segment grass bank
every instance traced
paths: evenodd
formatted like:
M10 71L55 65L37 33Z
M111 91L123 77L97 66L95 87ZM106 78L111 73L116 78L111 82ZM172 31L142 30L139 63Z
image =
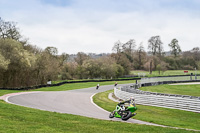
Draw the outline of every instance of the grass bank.
M168 133L192 133L192 131L179 130L167 128L158 127L142 125L126 123L110 121L102 120L73 115L67 114L63 114L52 112L43 111L29 108L12 105L0 100L0 132L3 133L11 133L9 132L18 133L26 132L33 133L58 133L65 132L70 133L75 132L94 133L122 133L120 132L126 133L130 132L147 133L151 132Z
M158 107L149 106L137 105L138 109L136 112L137 112L137 115L133 118L136 119L145 121L159 124L168 126L184 128L200 130L200 114L198 113L191 112L173 109L162 108ZM112 101L113 100L108 99L108 94L112 92L112 90L109 91L96 94L93 98L95 103L106 110L110 111L110 112L114 110L117 103Z
M200 96L200 84L198 85L165 85L151 86L139 88L144 91L157 92L159 93L174 94L188 95L193 96Z

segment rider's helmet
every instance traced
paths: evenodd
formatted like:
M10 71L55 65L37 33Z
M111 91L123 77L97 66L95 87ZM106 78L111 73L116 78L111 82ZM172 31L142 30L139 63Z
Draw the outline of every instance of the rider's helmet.
M133 97L130 97L130 104L134 106L135 106L135 102Z
M134 101L134 98L132 97L129 98L131 99L129 100Z

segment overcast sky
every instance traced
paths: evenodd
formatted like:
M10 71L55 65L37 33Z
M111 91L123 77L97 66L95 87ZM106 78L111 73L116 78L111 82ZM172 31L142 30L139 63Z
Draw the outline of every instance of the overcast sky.
M124 43L133 38L138 46L142 41L146 51L148 44L148 40L150 37L159 35L163 44L165 52L169 50L168 45L174 37L178 40L182 50L190 50L194 47L200 47L200 0L0 0L0 17L4 20L17 22L21 32L25 37L29 38L30 43L44 49L48 46L58 47L59 54L63 52L70 54L74 54L78 52L93 53L111 53L113 45L119 40Z

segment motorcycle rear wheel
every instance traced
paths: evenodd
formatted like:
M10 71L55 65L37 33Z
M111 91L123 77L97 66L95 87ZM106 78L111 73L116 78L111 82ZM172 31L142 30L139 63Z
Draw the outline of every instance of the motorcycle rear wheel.
M123 119L121 120L125 120L125 121L129 119L132 115L131 111L126 111L126 114L123 114L121 118Z

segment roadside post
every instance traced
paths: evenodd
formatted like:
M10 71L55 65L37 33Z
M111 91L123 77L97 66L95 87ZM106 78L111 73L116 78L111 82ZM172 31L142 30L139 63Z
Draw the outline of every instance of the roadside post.
M197 80L196 70L196 66L195 69L195 80Z

